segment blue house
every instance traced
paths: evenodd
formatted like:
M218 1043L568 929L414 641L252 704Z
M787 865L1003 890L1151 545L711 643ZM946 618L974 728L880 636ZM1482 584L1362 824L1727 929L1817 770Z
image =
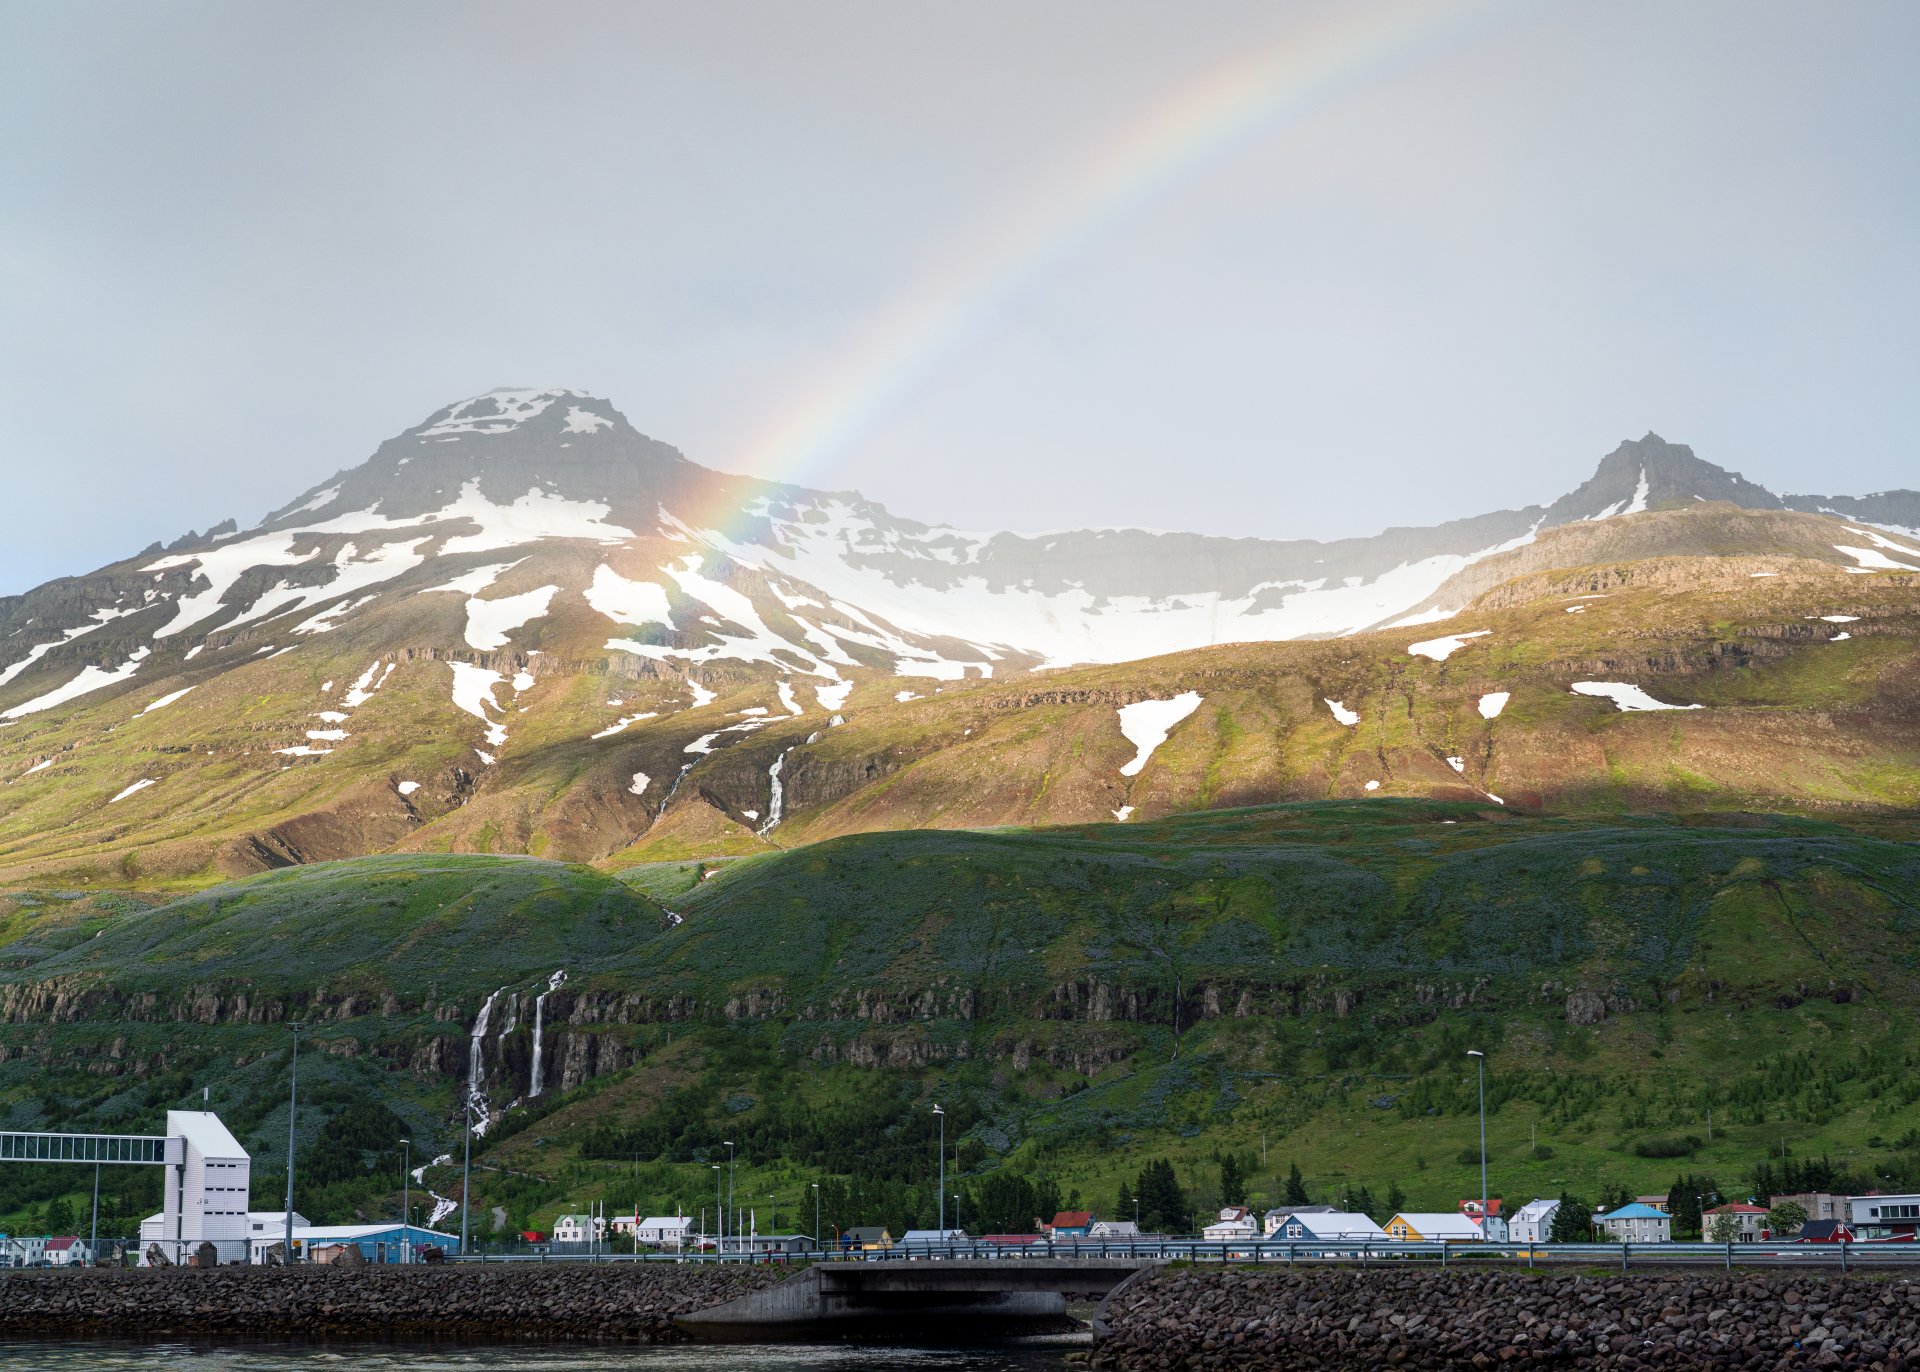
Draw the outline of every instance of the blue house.
M1269 1240L1285 1242L1319 1241L1345 1243L1371 1242L1388 1243L1391 1237L1369 1217L1363 1214L1333 1211L1302 1210L1288 1213L1280 1218L1268 1235Z

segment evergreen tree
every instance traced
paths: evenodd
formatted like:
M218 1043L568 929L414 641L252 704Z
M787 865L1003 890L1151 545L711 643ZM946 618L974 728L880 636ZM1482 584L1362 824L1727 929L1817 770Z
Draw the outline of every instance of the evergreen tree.
M1244 1205L1246 1201L1247 1182L1238 1156L1230 1152L1220 1159L1220 1199L1222 1206Z
M1296 1162L1291 1165L1284 1192L1284 1203L1289 1206L1297 1206L1309 1203L1309 1199L1299 1167Z
M1406 1199L1402 1190L1398 1183L1395 1181L1390 1183L1386 1199L1387 1218L1391 1218L1393 1214L1397 1214L1406 1209Z
M1591 1209L1582 1199L1563 1191L1549 1229L1548 1243L1577 1243L1588 1242L1592 1240Z
M1135 1217L1135 1204L1133 1191L1124 1177L1119 1184L1115 1197L1114 1207L1110 1217L1117 1221L1132 1221Z
M55 1196L47 1204L43 1217L44 1231L48 1236L59 1236L71 1234L74 1222L72 1208L66 1196Z
M1139 1203L1143 1228L1149 1232L1184 1232L1189 1225L1190 1215L1187 1198L1180 1185L1170 1160L1161 1159L1150 1162L1141 1173L1136 1184L1136 1196Z

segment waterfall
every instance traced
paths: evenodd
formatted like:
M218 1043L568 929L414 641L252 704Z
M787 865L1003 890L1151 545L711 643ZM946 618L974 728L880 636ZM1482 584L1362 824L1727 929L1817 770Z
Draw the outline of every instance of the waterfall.
M782 774L786 759L793 749L789 748L781 753L771 765L769 772L770 788L770 799L768 817L763 826L756 831L759 836L765 837L782 821L784 805L784 786Z
M517 1028L518 992L510 993L506 1022L497 1036L497 1042L502 1049L505 1041Z
M430 1228L458 1208L458 1202L426 1188L434 1205L425 1226ZM450 1164L453 1156L449 1153L441 1155L412 1171L412 1177L415 1184L425 1188L424 1174L429 1166L441 1166Z
M475 1132L483 1134L489 1119L484 1093L484 1041L493 1007L499 995L506 991L504 987L490 994L482 1006L470 1032L468 1103L476 1109L479 1119Z
M544 1003L548 995L565 982L567 973L562 969L555 972L550 978L547 991L539 994L535 1000L535 1012L530 1080L529 1100L541 1094L543 1087L543 1047Z
M656 816L656 821L664 816L682 783L695 764L690 762L682 766L666 793L661 803L661 807Z

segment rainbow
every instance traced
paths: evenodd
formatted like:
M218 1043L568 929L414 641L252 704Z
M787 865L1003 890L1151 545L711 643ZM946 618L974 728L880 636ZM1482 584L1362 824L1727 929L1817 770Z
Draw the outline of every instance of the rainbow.
M720 467L767 479L797 482L820 467L993 321L1057 262L1204 163L1281 121L1300 116L1343 90L1378 74L1501 7L1500 0L1398 0L1385 4L1337 0L1327 21L1209 68L1125 124L1041 195L949 248L915 286L868 321L847 348L801 392L801 397Z

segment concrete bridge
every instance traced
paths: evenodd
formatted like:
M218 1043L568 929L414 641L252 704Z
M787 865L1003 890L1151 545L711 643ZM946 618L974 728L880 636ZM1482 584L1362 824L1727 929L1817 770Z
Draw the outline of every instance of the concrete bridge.
M718 1306L677 1316L676 1325L689 1337L718 1342L764 1341L770 1338L830 1334L879 1335L906 1330L923 1336L982 1337L1059 1324L1070 1300L1102 1300L1128 1279L1161 1265L1153 1258L1007 1258L898 1262L820 1262L787 1281Z

